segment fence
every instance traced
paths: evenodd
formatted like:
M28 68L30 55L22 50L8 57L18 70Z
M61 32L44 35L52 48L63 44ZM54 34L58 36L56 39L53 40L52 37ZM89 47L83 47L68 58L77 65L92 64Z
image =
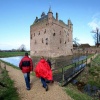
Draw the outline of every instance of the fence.
M92 56L93 57L87 58L87 57L81 60L82 59L78 59L76 62L68 64L66 61L58 62L52 64L52 66L55 66L60 65L60 67L55 67L53 70L53 74L54 80L60 82L63 87L65 85L69 82L76 76L81 72L82 72L87 65L88 64L92 61L90 60L93 59L98 55L96 54Z
M100 61L98 61L100 60L96 61L92 58L91 57L90 66L90 67L95 66L95 67L99 67L100 65ZM100 53L97 57L97 59L100 59Z

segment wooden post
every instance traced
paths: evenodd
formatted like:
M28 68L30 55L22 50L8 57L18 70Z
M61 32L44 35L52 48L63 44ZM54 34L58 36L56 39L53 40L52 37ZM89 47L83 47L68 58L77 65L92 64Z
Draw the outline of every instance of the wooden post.
M6 64L4 64L4 68L6 71Z
M90 67L92 67L92 57L90 60Z
M82 59L82 63L83 65L83 61Z
M0 62L0 69L1 67L1 60Z
M86 59L86 67L87 65L87 57Z
M62 84L64 81L64 69L62 67Z
M76 61L75 63L75 68L76 66Z

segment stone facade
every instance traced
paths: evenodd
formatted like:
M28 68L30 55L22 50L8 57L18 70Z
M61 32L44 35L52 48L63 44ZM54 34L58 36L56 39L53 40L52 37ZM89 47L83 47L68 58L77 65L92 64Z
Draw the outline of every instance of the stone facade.
M36 18L34 22L30 27L30 55L33 56L39 56L52 57L56 57L63 56L72 55L73 43L72 34L73 30L73 26L70 20L68 20L68 24L65 24L62 20L58 20L58 13L56 13L56 18L54 18L53 13L50 8L46 16L44 12L41 14L41 18L36 17Z

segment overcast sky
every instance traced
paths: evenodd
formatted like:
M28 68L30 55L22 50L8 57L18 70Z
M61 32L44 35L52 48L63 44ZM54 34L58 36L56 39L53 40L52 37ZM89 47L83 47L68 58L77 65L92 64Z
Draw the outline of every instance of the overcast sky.
M78 38L80 44L87 43L91 45L94 45L93 34L95 33L91 33L91 31L96 29L96 27L100 28L100 0L0 0L0 49L2 50L7 49L16 49L20 47L23 43L25 45L27 50L30 50L30 25L32 25L36 17L40 18L42 12L45 12L47 15L50 5L53 13L54 18L56 14L56 12L58 12L59 20L62 20L67 24L68 19L70 19L73 24L73 38Z

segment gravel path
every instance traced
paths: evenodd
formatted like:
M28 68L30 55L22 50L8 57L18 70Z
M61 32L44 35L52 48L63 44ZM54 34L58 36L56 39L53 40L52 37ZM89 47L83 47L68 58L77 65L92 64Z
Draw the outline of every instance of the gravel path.
M6 69L8 72L8 73L12 80L14 80L15 84L15 88L16 87L18 92L21 99L22 100L72 100L66 93L63 89L63 87L60 87L55 81L52 85L52 83L48 84L49 90L46 92L44 88L43 88L41 83L39 79L34 76L31 76L31 89L32 90L28 91L26 89L23 73L22 74L21 70L18 70L10 66L6 65ZM1 66L4 66L3 62L2 64L1 62Z

